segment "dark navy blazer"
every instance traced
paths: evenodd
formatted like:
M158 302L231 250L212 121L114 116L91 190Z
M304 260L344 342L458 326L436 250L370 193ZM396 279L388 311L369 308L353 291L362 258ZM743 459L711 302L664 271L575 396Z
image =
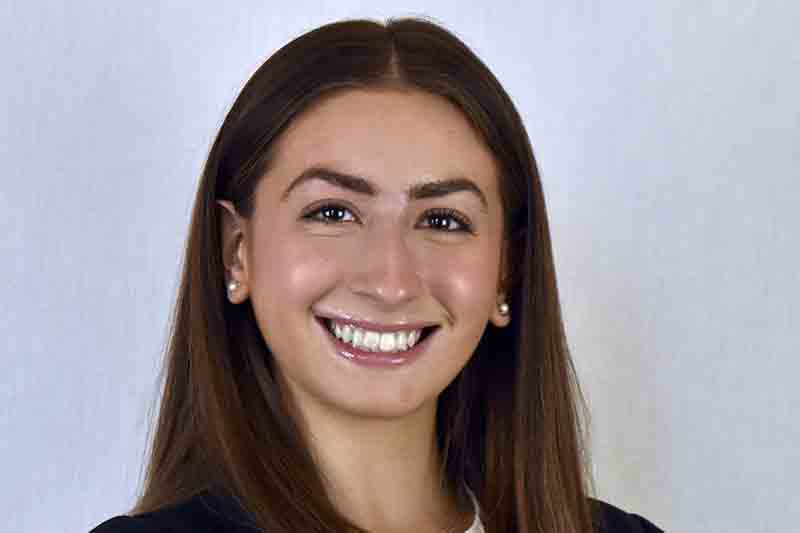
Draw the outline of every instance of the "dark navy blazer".
M185 502L133 517L119 516L112 518L97 526L89 533L256 533L260 530L249 524L243 512L232 500L223 498L204 491ZM640 516L627 513L602 501L592 499L591 502L598 516L598 533L664 533L659 528Z

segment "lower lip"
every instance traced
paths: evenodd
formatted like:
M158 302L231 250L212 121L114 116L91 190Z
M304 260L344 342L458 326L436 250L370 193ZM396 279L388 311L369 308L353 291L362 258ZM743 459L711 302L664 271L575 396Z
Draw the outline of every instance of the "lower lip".
M332 343L337 354L341 357L357 364L370 367L398 367L408 364L423 354L426 350L432 337L434 337L438 331L433 331L424 339L416 344L410 349L400 352L376 352L364 351L342 341L336 337L328 328L326 322L322 319L318 317L318 321Z

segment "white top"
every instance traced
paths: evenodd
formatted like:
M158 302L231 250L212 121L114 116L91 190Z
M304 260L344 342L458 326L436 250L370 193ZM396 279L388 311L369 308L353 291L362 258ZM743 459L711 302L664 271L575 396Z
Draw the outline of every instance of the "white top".
M485 533L485 529L483 524L480 518L480 507L476 498L472 491L467 487L465 487L472 501L474 510L474 519L472 523L468 529L463 533Z

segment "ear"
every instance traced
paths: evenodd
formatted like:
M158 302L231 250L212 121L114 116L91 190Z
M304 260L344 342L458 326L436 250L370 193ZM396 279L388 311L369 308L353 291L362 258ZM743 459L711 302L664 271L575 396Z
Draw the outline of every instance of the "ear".
M246 240L246 227L244 221L239 215L231 202L226 200L216 200L221 212L221 224L220 231L223 261L226 273L224 281L229 300L235 304L242 303L248 298L249 294ZM232 290L228 287L232 281L238 282L238 286Z
M510 311L506 314L500 313L500 304L504 303L508 304L505 293L500 293L492 310L490 317L491 322L498 328L506 327L510 323L511 317Z
M509 278L510 274L509 269L509 244L507 239L503 239L497 288L498 296L490 316L491 322L497 327L506 327L510 322L510 313L506 314L500 313L499 306L502 303L508 303L507 297Z

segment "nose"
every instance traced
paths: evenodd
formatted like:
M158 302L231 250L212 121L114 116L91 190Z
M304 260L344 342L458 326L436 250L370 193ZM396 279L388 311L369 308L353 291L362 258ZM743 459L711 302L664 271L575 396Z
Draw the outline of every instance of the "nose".
M403 230L384 228L380 230L372 231L364 243L364 248L361 254L353 258L353 274L350 281L350 289L354 293L372 300L375 306L385 309L396 309L412 301L420 295L423 286L416 259Z

